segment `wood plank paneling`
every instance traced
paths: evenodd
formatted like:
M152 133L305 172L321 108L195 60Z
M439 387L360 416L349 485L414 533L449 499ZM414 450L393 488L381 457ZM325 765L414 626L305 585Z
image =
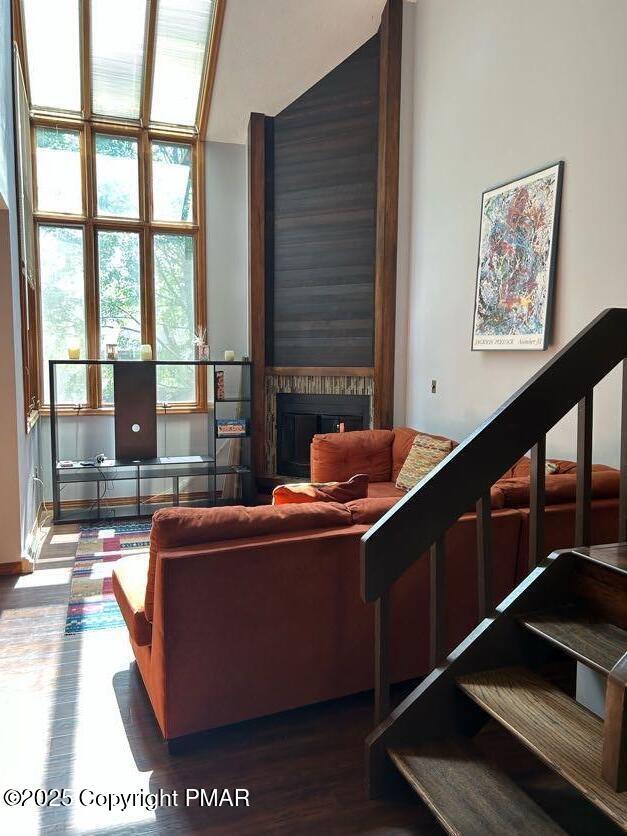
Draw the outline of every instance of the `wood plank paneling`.
M273 119L273 236L271 349L271 366L374 366L375 259L379 104L379 35L375 36Z

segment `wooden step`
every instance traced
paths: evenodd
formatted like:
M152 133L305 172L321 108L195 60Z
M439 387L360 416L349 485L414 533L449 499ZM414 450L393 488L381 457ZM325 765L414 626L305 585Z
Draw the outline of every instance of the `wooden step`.
M624 574L627 574L627 543L614 543L616 544L599 545L586 548L577 548L572 551L583 556L592 561L605 566Z
M606 675L627 651L627 631L606 622L578 607L570 607L552 611L547 611L523 615L519 619L525 627L544 638L588 666Z
M617 794L601 777L602 721L554 686L534 673L523 668L504 668L496 670L462 676L457 680L460 688L481 707L503 725L550 767L563 777L621 827L627 830L627 793Z
M471 741L461 738L424 743L416 747L391 749L388 753L403 776L429 807L447 832L461 836L483 835L487 836L514 833L524 836L546 836L565 833L539 806L503 773L486 762Z

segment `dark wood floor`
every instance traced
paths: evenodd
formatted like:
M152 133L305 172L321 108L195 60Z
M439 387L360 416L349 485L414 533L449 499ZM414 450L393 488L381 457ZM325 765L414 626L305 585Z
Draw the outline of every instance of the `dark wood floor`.
M363 739L371 727L372 701L369 693L212 732L195 751L172 758L162 742L132 658L125 629L100 631L70 638L63 635L72 563L78 535L75 528L64 526L51 531L35 574L20 578L0 578L0 796L7 788L67 788L76 797L82 788L99 793L179 792L182 797L186 788L244 788L250 790L250 808L203 808L192 806L164 807L151 811L142 806L109 811L98 806L36 807L31 801L23 808L7 808L0 799L0 834L151 834L155 833L278 834L434 834L442 832L429 812L400 781L395 796L380 802L367 801L363 788ZM528 791L549 808L565 811L567 833L599 833L596 820L573 804L572 794L507 737L487 727L483 743L501 763L514 764L514 772Z

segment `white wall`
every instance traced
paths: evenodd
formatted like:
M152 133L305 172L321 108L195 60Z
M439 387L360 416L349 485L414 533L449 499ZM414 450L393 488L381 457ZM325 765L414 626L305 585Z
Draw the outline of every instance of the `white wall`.
M24 420L18 261L17 215L15 179L15 157L13 131L13 101L10 8L10 0L0 0L0 227L0 353L0 391L2 395L2 409L0 413L0 461L2 465L2 478L0 482L0 562L18 562L26 551L28 535L35 519L38 497L33 477L37 463L37 431L26 434Z
M601 310L610 306L627 306L627 273L625 253L627 98L624 87L627 76L627 2L623 0L528 0L523 4L508 0L418 0L415 29L415 82L412 232L407 381L407 422L413 426L462 438L483 420ZM548 352L470 352L481 191L559 159L566 160L556 288L553 344ZM616 372L597 389L595 416L595 461L618 462L618 376ZM572 458L576 447L572 413L549 437L549 454ZM437 378L438 394L430 394L431 380Z
M212 357L222 357L225 349L233 349L238 357L248 353L248 289L247 150L245 145L215 142L205 142L207 254L208 334Z

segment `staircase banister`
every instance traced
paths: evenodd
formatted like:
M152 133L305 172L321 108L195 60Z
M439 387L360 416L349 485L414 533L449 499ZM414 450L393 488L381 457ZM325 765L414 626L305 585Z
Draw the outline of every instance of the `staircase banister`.
M447 457L364 534L361 543L361 592L364 602L376 600L440 537L521 457L616 366L627 357L627 308L610 308L601 313L549 361Z

